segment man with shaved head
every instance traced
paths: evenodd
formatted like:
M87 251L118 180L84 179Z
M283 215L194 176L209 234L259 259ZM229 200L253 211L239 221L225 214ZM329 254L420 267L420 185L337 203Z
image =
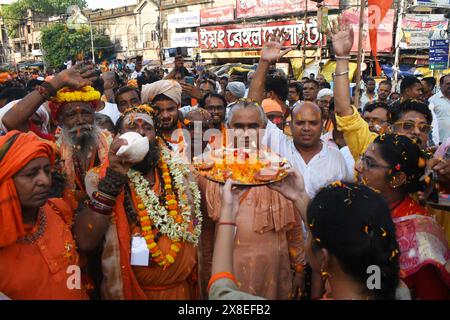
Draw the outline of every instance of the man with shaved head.
M285 135L276 125L271 122L266 120L265 133L261 143L288 159L291 164L302 173L304 179L306 191L311 198L323 187L332 182L338 180L352 180L352 174L348 172L344 157L337 149L328 146L321 141L322 125L322 113L320 107L312 101L304 101L296 104L291 114L292 120L290 124L290 128L292 133L292 138ZM250 88L249 98L257 101L261 101L264 95L264 91L266 76L271 64L275 63L286 51L280 52L281 47L280 43L272 41L266 44L261 57ZM315 94L314 100L315 102L317 94Z
M302 173L304 178L306 191L311 198L323 187L332 182L338 180L352 180L352 175L348 170L343 156L337 149L330 147L322 142L321 138L322 130L322 115L321 110L314 102L301 102L295 106L292 112L291 130L292 134L292 138L288 137L275 125L269 121L266 127L266 131L263 139L263 143L282 156L288 159L290 163Z

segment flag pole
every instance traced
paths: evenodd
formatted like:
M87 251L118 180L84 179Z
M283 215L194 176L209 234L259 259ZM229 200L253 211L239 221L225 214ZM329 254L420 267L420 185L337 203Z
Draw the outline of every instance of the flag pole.
M356 103L358 107L359 105L359 101L360 95L359 91L360 87L361 75L361 67L363 55L363 49L364 51L363 44L364 21L365 15L364 16L365 8L365 1L367 0L360 0L360 6L359 29L358 46L357 63L356 75L355 98L355 105Z

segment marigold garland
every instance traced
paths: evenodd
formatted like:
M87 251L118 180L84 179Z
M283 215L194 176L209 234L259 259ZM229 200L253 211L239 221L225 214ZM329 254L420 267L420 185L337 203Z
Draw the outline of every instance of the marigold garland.
M86 86L78 90L74 91L67 89L69 88L64 88L58 91L54 101L58 103L67 102L82 102L80 101L88 102L93 101L100 100L101 96L100 92L95 90L92 86Z
M142 235L145 239L153 259L161 266L168 267L175 262L175 259L182 246L181 240L197 245L201 230L202 219L200 205L201 199L200 192L197 185L193 182L189 183L189 188L192 194L194 201L194 214L192 217L191 207L188 202L185 190L184 176L188 173L188 169L183 165L181 160L171 154L160 140L161 156L158 166L161 171L164 184L164 206L161 205L159 197L154 193L146 179L137 171L130 169L128 175L131 181L130 187L135 191L136 195L138 213L142 231ZM155 238L158 232L165 235L172 241L169 253L164 254L159 247Z

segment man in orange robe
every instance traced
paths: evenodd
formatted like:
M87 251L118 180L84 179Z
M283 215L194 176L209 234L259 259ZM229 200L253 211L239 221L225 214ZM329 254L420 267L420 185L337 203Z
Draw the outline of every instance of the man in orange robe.
M198 245L199 233L194 231L201 228L200 199L200 193L196 184L192 185L183 163L173 155L160 138L156 138L153 119L153 110L148 106L139 106L127 110L121 123L121 133L136 132L149 139L149 150L142 162L130 164L125 157L116 156L117 151L126 141L116 137L111 146L108 161L101 166L89 172L86 178L86 190L92 199L75 220L74 229L79 249L88 252L103 242L102 270L103 268L102 299L144 299L154 300L195 299L199 296L197 280ZM157 202L166 206L152 205L142 196L142 192L155 197ZM180 228L165 227L168 223L160 223L155 220L159 217ZM137 175L146 186L138 185L132 177ZM174 190L172 201L167 197L172 189ZM181 196L178 191L184 183L184 191ZM135 246L139 240L142 246ZM148 251L142 256L138 254Z
M85 292L81 287L81 279L79 279L78 256L73 238L69 226L64 222L64 217L70 216L70 209L62 199L48 199L51 186L51 172L54 161L54 150L50 144L39 139L33 134L26 134L11 130L7 135L0 137L0 293L11 299L87 299Z

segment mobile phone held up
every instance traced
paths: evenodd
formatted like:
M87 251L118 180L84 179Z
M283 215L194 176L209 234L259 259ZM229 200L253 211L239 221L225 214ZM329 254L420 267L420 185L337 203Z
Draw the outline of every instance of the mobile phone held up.
M186 83L193 85L194 85L194 77L190 76L186 76L185 79Z

